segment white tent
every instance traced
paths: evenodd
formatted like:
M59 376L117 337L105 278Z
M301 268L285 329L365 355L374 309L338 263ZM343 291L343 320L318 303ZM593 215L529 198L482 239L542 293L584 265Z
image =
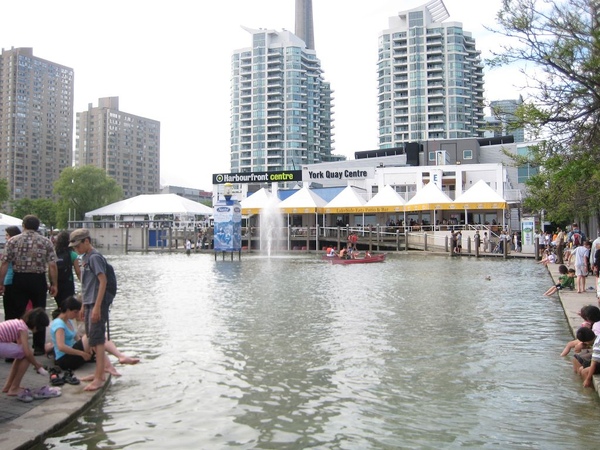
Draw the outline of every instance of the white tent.
M326 201L306 187L303 187L286 199L279 203L278 208L284 213L295 214L316 213L326 206Z
M453 205L456 208L467 209L471 210L478 209L494 209L494 210L506 208L506 202L502 196L495 191L483 180L479 180L466 191L454 200Z
M242 210L242 214L259 214L262 209L276 205L282 202L271 192L265 188L261 188L260 190L252 194L240 202Z
M213 214L213 209L205 205L174 194L156 194L154 195L141 195L114 203L86 213L85 215L86 219L96 216L108 216L112 218L127 216L149 216L150 220L157 215L190 216L209 216Z
M347 186L327 204L324 209L324 213L359 213L364 211L364 205L366 204L366 200L351 186Z
M454 209L452 206L453 201L434 183L430 182L417 192L415 196L406 203L405 208L406 211L419 211L442 210Z
M368 201L365 206L365 212L401 212L406 202L396 191L392 186L387 185Z
M21 227L22 225L23 220L9 215L8 214L0 213L0 226L17 226Z

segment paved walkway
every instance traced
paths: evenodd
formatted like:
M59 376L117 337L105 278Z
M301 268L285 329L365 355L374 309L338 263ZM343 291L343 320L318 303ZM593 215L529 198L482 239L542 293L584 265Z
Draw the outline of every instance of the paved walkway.
M598 306L598 302L596 294L596 281L595 276L591 275L586 278L586 289L593 286L594 290L588 290L584 293L578 294L576 290L563 290L559 291L558 297L564 309L565 315L572 330L573 336L575 336L577 330L580 326L583 320L578 314L582 307L588 305L594 305ZM555 284L558 283L559 275L558 268L559 264L552 264L547 266L549 272L553 279ZM594 375L594 386L597 392L600 392L600 375ZM550 298L557 298L556 294ZM563 349L557 349L558 353ZM548 288L552 285L548 283ZM570 356L572 357L572 351Z
M72 385L66 384L61 387L63 393L60 397L24 403L14 398L0 393L0 449L26 449L44 441L46 436L61 429L78 416L104 395L104 392L110 384L110 377L107 378L104 388L94 392L87 392L82 389L87 383L83 382L79 385ZM49 384L49 376L38 375L31 367L23 378L23 386L35 389ZM0 359L0 382L2 386L9 375L11 364ZM81 378L93 373L95 365L87 364L75 372L77 377ZM44 356L39 356L35 358L45 366L53 366L53 361ZM1 311L0 320L4 320Z

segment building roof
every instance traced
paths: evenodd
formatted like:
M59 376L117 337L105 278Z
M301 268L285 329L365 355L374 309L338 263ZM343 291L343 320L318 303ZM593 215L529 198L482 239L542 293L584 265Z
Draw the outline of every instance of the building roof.
M336 197L326 204L324 211L326 213L339 213L352 212L351 208L361 208L365 205L366 201L356 190L353 186L346 186Z
M279 198L266 188L261 188L261 189L242 200L240 203L242 210L242 214L258 214L264 209L270 206L274 206L279 204L280 202Z
M208 216L213 214L213 209L205 205L182 197L175 194L148 194L141 195L117 202L86 213L84 217L89 218L93 216L116 216L157 215L161 214L174 215L201 215Z
M375 212L395 212L402 211L406 202L396 191L392 186L387 185L368 201L365 206L367 210Z

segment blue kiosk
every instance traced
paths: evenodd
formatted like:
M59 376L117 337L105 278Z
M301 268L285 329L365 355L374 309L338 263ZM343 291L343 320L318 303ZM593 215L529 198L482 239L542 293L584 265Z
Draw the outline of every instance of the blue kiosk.
M227 182L224 186L224 196L225 200L219 200L214 206L214 240L215 260L217 260L217 254L221 251L224 261L226 252L231 253L231 259L233 262L233 256L234 252L238 252L238 257L241 261L241 249L242 245L241 232L241 224L242 220L241 207L240 203L236 200L232 200L232 184Z

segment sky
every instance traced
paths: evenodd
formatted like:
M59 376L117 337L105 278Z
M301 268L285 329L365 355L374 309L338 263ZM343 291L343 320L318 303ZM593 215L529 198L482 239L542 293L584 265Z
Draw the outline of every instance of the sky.
M75 75L74 113L87 110L88 104L96 106L100 97L118 96L120 111L161 121L161 185L173 185L212 191L212 173L229 172L230 95L231 56L233 51L251 46L251 35L241 27L294 30L294 0L170 0L105 0L101 2L74 0L22 0L7 2L2 7L3 20L0 29L0 48L32 47L34 56L73 68ZM427 0L313 0L315 48L323 70L334 91L334 113L335 153L353 159L355 151L377 149L377 93L376 70L378 36L389 24L389 17L427 2ZM500 37L484 28L496 26L495 18L503 0L444 0L452 21L462 22L464 30L472 33L483 58L490 56L490 51L499 49ZM484 71L486 101L519 97L519 72L511 67Z

